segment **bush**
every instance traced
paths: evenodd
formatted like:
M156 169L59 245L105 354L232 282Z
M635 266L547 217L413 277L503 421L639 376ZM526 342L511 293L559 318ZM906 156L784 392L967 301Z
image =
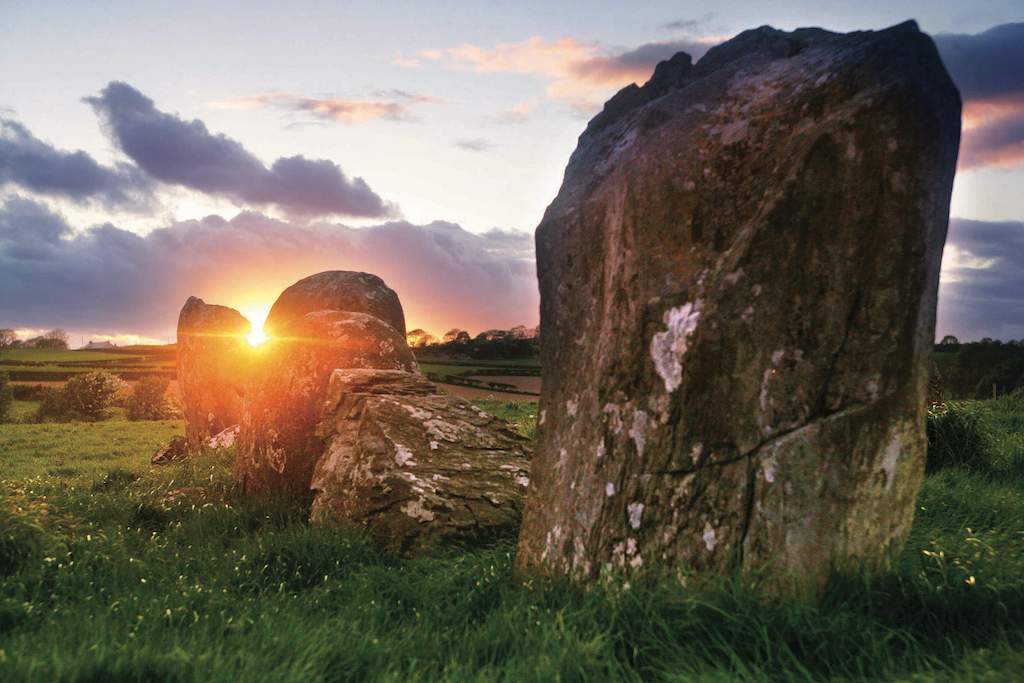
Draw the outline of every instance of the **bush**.
M953 466L974 469L982 469L987 465L993 446L994 441L986 423L982 407L972 403L951 401L933 406L927 413L927 437L928 445L926 465L926 472L934 472L945 467Z
M41 421L49 420L68 421L77 419L88 420L99 420L107 417L107 411L115 402L126 384L117 377L102 370L77 375L68 380L62 390L50 389L43 389L40 395L40 404L36 412L36 420Z
M95 371L76 376L67 381L63 389L64 397L70 412L85 419L95 420L104 418L109 408L113 406L119 394L126 384L116 376L104 371Z
M0 422L4 422L8 419L11 406L14 400L13 389L9 381L9 376L5 373L0 373Z
M59 389L47 388L43 388L39 396L40 403L35 412L35 420L41 422L50 420L59 421L66 421L71 419L63 391Z
M131 395L126 402L126 415L129 420L157 420L168 419L173 416L173 408L165 397L169 383L169 379L158 376L147 376L136 384Z

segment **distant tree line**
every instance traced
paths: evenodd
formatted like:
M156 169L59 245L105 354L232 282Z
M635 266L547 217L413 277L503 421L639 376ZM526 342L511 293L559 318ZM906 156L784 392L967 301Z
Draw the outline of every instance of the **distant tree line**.
M68 334L62 329L58 328L51 330L43 335L24 340L19 339L15 331L9 328L1 328L0 333L0 354L9 349L29 348L50 349L68 349Z
M539 353L539 340L536 329L529 329L522 325L506 330L491 329L481 332L474 337L464 330L454 328L450 330L440 339L421 329L412 330L406 335L410 345L416 349L417 358L458 358L486 360L533 357Z
M984 398L1024 391L1024 339L1004 342L988 338L975 342L961 343L955 336L947 335L935 347L934 359L947 395L951 398Z

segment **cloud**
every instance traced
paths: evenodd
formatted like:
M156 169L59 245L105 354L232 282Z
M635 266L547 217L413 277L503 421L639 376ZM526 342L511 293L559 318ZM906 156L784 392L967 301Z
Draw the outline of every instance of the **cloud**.
M992 165L1006 167L1017 166L1024 162L1024 78L1020 68L1024 61L1024 22L997 26L978 34L938 34L934 39L948 71L959 88L964 99L964 127L959 165L960 170Z
M937 331L939 337L952 334L965 341L985 338L1024 339L1024 222L988 222L954 218L951 222L944 256L940 289Z
M1009 105L1004 107L984 106L969 102L964 109L964 125L957 169L964 170L985 166L1014 167L1024 162L1024 105Z
M499 43L489 48L467 43L435 54L438 60L445 60L448 67L470 69L482 73L513 73L539 76L548 81L546 93L550 99L566 102L581 111L592 112L615 90L631 83L647 80L658 62L669 58L679 51L688 51L696 60L722 39L718 37L699 38L649 43L624 51L615 51L597 42L583 42L569 36L552 42L537 36L519 42Z
M472 138L470 139L458 139L453 141L453 145L459 148L467 151L480 152L492 149L494 145L488 141L482 138Z
M188 121L156 109L153 101L131 86L122 82L110 82L98 96L85 98L100 117L112 141L147 174L163 182L180 185L203 193L226 197L242 204L278 207L291 215L316 216L337 214L364 217L380 217L393 214L396 209L386 203L360 178L349 179L338 165L328 160L307 159L303 156L281 157L268 168L237 141L222 134L211 134L201 120Z
M0 186L13 185L34 193L68 200L78 203L96 202L108 208L140 210L150 207L152 196L148 181L134 166L122 163L109 167L100 164L84 151L69 152L60 150L34 136L23 124L0 117Z
M947 68L960 88L962 95L969 100L987 100L998 99L1009 95L1019 97L1024 94L1024 81L1021 77L1021 65L1024 61L1024 23L1012 23L997 26L978 34L938 34L933 37Z
M366 228L352 228L336 223L275 220L259 213L244 212L229 220L216 216L176 223L141 236L108 223L75 232L63 218L31 199L14 197L0 208L0 291L4 292L0 314L0 326L23 328L63 328L163 338L172 334L180 307L188 296L197 295L208 301L247 309L269 305L286 286L309 274L334 268L375 272L399 293L411 326L438 331L454 327L480 329L537 323L538 298L531 233L497 230L475 235L452 223L439 222L418 226L400 220Z
M401 90L374 91L375 99L351 99L332 97L317 98L301 96L285 92L274 92L257 95L236 97L212 102L211 107L226 109L276 108L298 113L302 113L324 121L352 124L381 119L398 121L411 120L410 107L420 104L440 104L442 100L434 97L418 95Z

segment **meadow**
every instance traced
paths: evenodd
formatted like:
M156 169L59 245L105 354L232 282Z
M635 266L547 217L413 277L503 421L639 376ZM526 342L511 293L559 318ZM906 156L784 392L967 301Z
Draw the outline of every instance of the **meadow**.
M517 580L513 573L514 538L411 560L384 552L352 530L310 527L298 510L237 498L230 481L230 453L155 468L148 463L153 449L183 428L179 421L0 425L0 681L493 681L807 681L811 680L1014 681L1024 669L1024 401L1009 398L955 404L933 418L935 452L909 543L891 571L879 577L836 575L818 604L769 597L759 591L756 577L697 577L612 583L586 589L560 582ZM528 437L535 431L536 403L493 401L480 406L511 420Z
M175 376L175 346L136 346L107 351L97 351L54 349L6 349L0 357L0 372L7 373L12 381L21 383L52 382L64 381L77 374L98 370L108 371L126 380L137 380L149 375L160 375L170 377Z

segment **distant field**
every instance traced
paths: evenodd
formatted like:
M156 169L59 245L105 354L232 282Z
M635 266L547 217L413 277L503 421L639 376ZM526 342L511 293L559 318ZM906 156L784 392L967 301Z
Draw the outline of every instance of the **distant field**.
M438 386L441 391L473 401L494 402L516 401L537 403L539 396L517 393L505 392L493 389L488 389L444 383L439 383Z
M515 376L482 374L473 374L472 378L486 382L500 382L509 384L515 386L517 390L538 394L541 392L541 378L538 376Z
M98 370L109 371L127 380L137 380L148 374L174 376L176 361L173 347L129 347L113 351L89 351L34 349L16 349L0 354L0 372L7 372L13 382L44 382L63 381L76 374Z
M9 349L0 354L0 361L58 362L122 361L132 358L141 358L142 356L133 354L111 353L100 351L59 350L42 349Z
M417 360L422 364L457 366L488 367L503 367L537 369L541 367L538 357L515 358L505 359L477 359L459 360L426 356L421 358L417 355Z

